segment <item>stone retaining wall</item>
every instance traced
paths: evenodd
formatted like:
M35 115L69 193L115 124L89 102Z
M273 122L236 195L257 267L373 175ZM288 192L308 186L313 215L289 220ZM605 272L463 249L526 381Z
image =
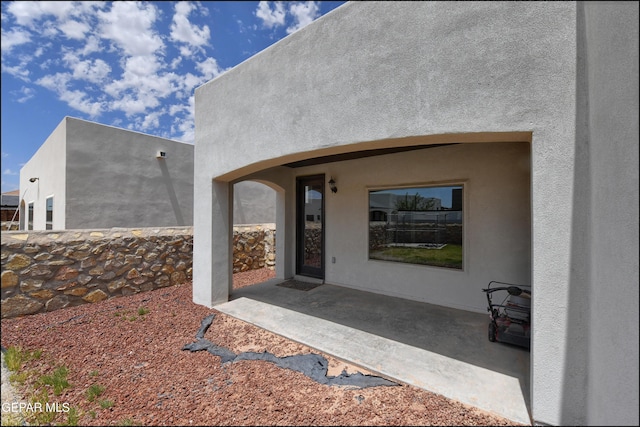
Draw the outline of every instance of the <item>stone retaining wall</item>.
M82 304L98 302L110 298L132 294L186 282L192 278L193 227L157 228L47 231L2 232L1 265L2 269L1 308L2 318L39 313ZM265 267L275 269L275 226L271 224L234 227L234 273Z

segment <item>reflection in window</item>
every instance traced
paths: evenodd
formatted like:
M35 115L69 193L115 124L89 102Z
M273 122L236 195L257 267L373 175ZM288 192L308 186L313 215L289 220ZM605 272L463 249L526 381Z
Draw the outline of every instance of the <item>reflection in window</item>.
M28 204L28 218L27 229L29 230L33 230L34 207L34 202L32 202Z
M373 191L369 191L369 258L372 259L459 269L463 269L463 185L453 186L399 188Z
M47 231L52 229L53 219L53 196L51 196L46 199L46 227Z

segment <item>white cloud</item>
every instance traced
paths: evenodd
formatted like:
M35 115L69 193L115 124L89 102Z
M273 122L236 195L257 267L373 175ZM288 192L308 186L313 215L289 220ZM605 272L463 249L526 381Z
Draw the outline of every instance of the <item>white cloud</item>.
M17 24L36 30L34 23L47 15L52 15L60 20L65 19L72 11L74 7L73 2L65 1L15 1L8 4L7 11L15 17Z
M106 12L99 11L98 16L100 23L100 36L114 42L118 48L122 49L127 56L140 56L150 55L164 48L164 44L158 34L152 29L159 13L154 5L146 2L113 2L110 10Z
M3 56L7 52L11 51L13 47L28 43L31 41L31 36L29 32L19 29L13 29L9 32L1 31L1 47Z
M74 20L69 20L59 25L60 31L68 38L76 40L82 40L90 29L89 25L83 22L79 22Z
M294 17L294 25L289 26L286 31L288 35L306 26L315 20L319 15L319 7L318 2L312 1L310 2L303 2L291 4L288 11Z
M159 128L160 124L159 119L163 113L159 111L145 114L142 120L137 120L138 128L144 131L154 128Z
M182 2L162 3L137 1L133 2L25 2L3 2L2 31L2 71L27 82L19 91L16 87L11 94L11 102L27 102L45 87L71 108L94 118L104 115L113 125L160 134L190 142L194 141L194 89L226 71L212 55L212 19L202 20L211 8L198 2ZM245 30L256 31L261 26L270 30L276 38L275 28L292 32L312 22L319 14L318 2L273 2L261 1L255 9L253 22L245 24L234 16L233 22L250 44L252 35Z
M60 93L59 98L71 107L88 115L93 118L95 118L99 116L103 110L103 106L101 102L92 102L85 92L78 90L65 90Z
M194 113L195 109L195 98L192 94L188 100L188 105L181 105L180 111L186 113L184 117L172 117L171 134L180 136L174 138L187 143L194 143L195 139L195 117ZM177 108L176 110L172 110L172 112L178 112Z
M100 40L94 35L90 35L86 40L85 46L79 52L82 56L87 56L93 53L101 51L100 50Z
M175 116L180 113L183 113L188 112L188 108L186 105L182 104L174 104L169 107L169 115L174 116Z
M137 114L147 113L161 104L161 99L166 99L172 96L178 88L181 77L173 73L160 73L162 67L154 56L148 57L132 57L127 59L124 65L124 71L120 80L113 81L104 88L105 93L111 96L113 100L109 102L109 111L121 111L130 116Z
M88 81L92 83L102 83L111 71L111 67L102 59L88 60L80 60L76 54L72 52L66 52L63 57L64 62L72 71L72 75L74 79L79 79Z
M92 101L90 97L83 91L79 90L72 90L68 88L69 83L72 77L69 73L57 73L53 75L47 75L37 80L36 83L58 94L60 100L67 103L70 107L86 114L93 118L98 117L104 109L103 103L99 101Z
M24 62L14 66L10 66L4 63L6 62L2 60L1 68L1 72L9 74L24 81L28 82L30 73Z
M255 13L256 17L262 20L263 26L267 28L271 28L285 25L285 17L286 13L283 6L282 2L275 2L272 10L268 1L260 1L257 9Z
M58 73L51 75L46 75L35 81L35 83L55 92L57 92L61 88L66 88L67 84L70 79L70 75L67 73Z
M38 57L42 56L44 52L44 50L42 46L39 46L34 52L33 56L37 58ZM49 43L48 45L50 45Z
M218 64L215 58L209 57L203 61L196 64L196 69L202 73L204 81L210 80L222 74L225 70L221 69Z
M181 56L177 56L171 61L170 66L171 69L176 69L178 66L182 61L182 57Z
M26 87L22 86L20 90L19 94L23 96L18 97L16 100L18 103L24 103L35 96L35 90L31 88Z
M119 110L125 113L129 117L133 116L137 114L141 114L145 112L148 108L153 108L160 104L155 98L155 102L149 102L149 96L144 99L127 94L120 98L109 103L109 105L111 110Z
M205 25L201 28L191 24L188 17L190 13L195 7L188 2L177 2L175 8L176 13L175 13L171 27L170 37L173 41L185 43L191 46L198 47L205 45L208 43L210 36L209 26Z
M3 175L8 175L13 176L18 175L18 172L13 171L10 169L6 169L3 171Z
M131 90L137 93L151 92L155 95L163 97L170 96L172 92L173 86L172 81L178 77L174 73L159 74L162 69L162 65L155 56L137 56L126 59L123 67L124 71L121 79L113 82L105 87L105 92L117 99L120 93Z

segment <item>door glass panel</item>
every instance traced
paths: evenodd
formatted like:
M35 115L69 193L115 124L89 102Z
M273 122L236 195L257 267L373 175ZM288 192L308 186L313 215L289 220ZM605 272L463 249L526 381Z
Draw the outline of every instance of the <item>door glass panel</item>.
M305 183L304 188L304 252L303 265L314 268L321 268L322 252L322 211L323 181L311 183Z

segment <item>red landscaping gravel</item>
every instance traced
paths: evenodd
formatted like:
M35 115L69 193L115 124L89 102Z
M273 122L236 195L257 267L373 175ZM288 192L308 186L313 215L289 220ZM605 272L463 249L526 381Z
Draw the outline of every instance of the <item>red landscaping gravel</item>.
M360 389L319 384L301 373L278 367L267 361L237 361L221 365L220 358L205 351L191 352L181 349L186 344L192 343L203 319L213 313L215 317L204 338L235 353L268 351L278 357L319 352L208 308L192 303L191 283L15 319L1 319L3 347L18 346L26 350L42 350L42 358L25 363L23 371L32 371L31 382L43 374L51 374L58 365L67 367L70 386L58 396L49 391L49 402L66 403L79 411L79 425L450 425L520 425L477 409L412 386L382 386ZM273 271L260 269L234 275L234 287L248 286L274 277ZM343 371L369 373L324 354L329 363L329 375L338 375ZM104 386L104 392L91 403L86 392L92 385ZM27 399L30 385L28 380L26 385L16 390ZM66 423L66 414L60 413L53 424Z

